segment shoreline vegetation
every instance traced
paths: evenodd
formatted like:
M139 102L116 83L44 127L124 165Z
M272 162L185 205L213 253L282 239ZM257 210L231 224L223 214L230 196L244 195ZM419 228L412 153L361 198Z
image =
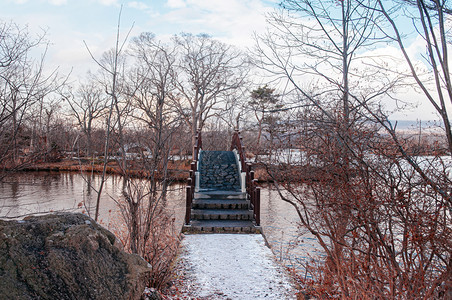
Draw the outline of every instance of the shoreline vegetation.
M264 161L253 162L254 178L261 183L273 183L275 179L279 182L294 182L302 183L306 181L317 181L325 176L326 169L320 166L316 166L287 161L284 159L280 162L262 162ZM53 161L46 162L41 160L33 162L29 161L19 166L3 166L2 172L35 172L39 171L58 172L90 172L102 174L103 168L103 156L92 158L85 157L75 158L64 157ZM192 159L170 159L167 166L168 172L167 179L174 182L186 182L189 175ZM406 146L406 151L410 153L413 157L442 157L451 155L442 147L438 147L437 143L431 142L422 147ZM142 160L136 159L130 159L128 163L127 176L142 179L150 177L148 168L144 168ZM124 175L118 160L113 158L108 161L106 169L106 174ZM163 168L158 168L156 171L156 179L160 181L163 177L162 172ZM269 174L277 172L278 178L274 178ZM250 153L248 159L254 160L254 155ZM437 149L433 151L435 145Z
M37 171L62 172L78 172L82 171L87 172L102 173L103 167L101 158L92 159L82 158L80 159L66 159L56 162L41 162L31 163L24 167L20 168L20 170L13 168L5 168L5 171L30 172ZM191 160L183 160L179 161L172 161L168 162L169 177L175 181L184 181L187 179L190 168L190 164ZM132 165L128 170L128 175L137 178L144 178L149 176L149 171L139 167L137 163L132 163ZM122 175L121 169L117 161L108 161L106 172L109 174ZM161 178L160 172L157 172L157 178Z
M97 158L93 159L87 158L74 159L70 158L65 158L60 161L52 162L39 162L29 163L25 166L19 168L21 169L5 167L3 171L26 172L46 171L51 172L87 172L102 173L103 167L102 163L102 158ZM168 178L176 182L185 182L189 176L191 159L186 159L182 160L170 160L168 163ZM143 168L138 161L131 161L131 167L127 170L128 176L136 178L145 178L149 176L149 171ZM272 182L272 178L267 173L264 166L256 163L255 172L255 178L257 178L259 182ZM107 163L106 174L123 175L120 166L116 160L112 160ZM161 169L157 170L157 178L162 179Z

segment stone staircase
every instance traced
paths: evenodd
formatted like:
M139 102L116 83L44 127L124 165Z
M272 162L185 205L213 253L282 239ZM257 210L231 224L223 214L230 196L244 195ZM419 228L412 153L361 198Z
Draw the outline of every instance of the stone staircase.
M261 230L253 224L253 214L245 193L241 192L240 176L235 155L232 151L202 151L200 154L199 175L200 173L199 186L199 191L195 195L192 205L190 225L185 225L183 231L188 232L214 233L229 232L256 233Z

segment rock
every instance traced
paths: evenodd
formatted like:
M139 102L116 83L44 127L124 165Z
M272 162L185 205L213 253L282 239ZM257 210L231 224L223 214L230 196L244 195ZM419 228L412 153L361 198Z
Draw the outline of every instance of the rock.
M115 246L115 236L110 232L85 215L66 213L29 217L21 221L0 221L0 299L140 299L145 286L145 279L149 271L148 263L138 256L125 253Z
M152 288L146 288L144 292L144 299L147 300L163 300L163 298L158 291Z

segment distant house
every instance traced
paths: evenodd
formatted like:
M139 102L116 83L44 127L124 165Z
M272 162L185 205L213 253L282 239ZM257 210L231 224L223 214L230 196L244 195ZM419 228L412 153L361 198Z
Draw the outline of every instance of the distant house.
M130 143L119 149L119 153L122 154L122 150L124 149L125 153L127 159L130 159L144 157L151 157L152 153L152 152L149 147L145 146L135 143Z

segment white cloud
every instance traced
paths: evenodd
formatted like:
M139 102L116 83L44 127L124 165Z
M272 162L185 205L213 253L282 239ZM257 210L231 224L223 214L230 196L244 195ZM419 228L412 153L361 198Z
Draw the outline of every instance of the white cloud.
M28 2L28 0L14 0L12 1L16 4L23 4Z
M160 17L166 24L170 24L174 34L183 31L195 34L200 33L206 33L211 35L215 38L220 39L225 42L239 46L247 47L253 44L252 36L254 32L262 32L266 26L264 14L274 8L260 0L231 0L227 1L221 0L188 0L184 1L180 0L168 0L167 6L171 6L172 10Z
M67 0L49 0L49 2L50 4L59 6L62 5L67 4Z
M99 0L99 3L106 6L117 5L118 0Z
M146 10L150 8L149 6L142 2L137 1L133 1L128 3L128 7L133 8L140 10Z
M167 6L171 8L182 8L186 7L186 4L184 0L168 0L167 2Z

